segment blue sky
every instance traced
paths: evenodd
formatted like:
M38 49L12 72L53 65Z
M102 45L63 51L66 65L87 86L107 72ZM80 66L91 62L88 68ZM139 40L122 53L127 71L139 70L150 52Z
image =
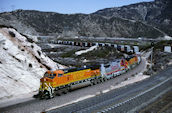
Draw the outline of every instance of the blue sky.
M0 0L0 12L16 10L17 9L35 10L46 11L62 13L68 14L75 13L86 13L86 14L95 12L96 11L104 8L117 7L130 4L141 2L146 1L144 2L152 1L154 0Z

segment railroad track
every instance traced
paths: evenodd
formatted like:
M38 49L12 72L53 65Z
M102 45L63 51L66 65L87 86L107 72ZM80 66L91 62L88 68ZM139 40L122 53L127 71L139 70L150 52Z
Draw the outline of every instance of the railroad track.
M172 90L168 92L154 102L149 105L143 109L139 111L139 113L143 113L150 112L160 113L168 111L169 108L172 108Z
M154 76L153 76L148 79L138 83L136 83L132 85L124 87L120 89L111 91L107 93L99 95L95 97L90 98L79 102L58 108L53 110L47 111L49 113L62 113L60 112L67 113L71 112L80 113L97 112L99 113L106 112L110 113L108 112L116 113L127 112L131 113L136 112L142 108L146 106L150 103L154 101L162 95L168 91L172 90L172 79L171 75L172 71L172 67L171 67L167 69ZM167 108L172 104L169 104L169 105L162 109L162 110Z

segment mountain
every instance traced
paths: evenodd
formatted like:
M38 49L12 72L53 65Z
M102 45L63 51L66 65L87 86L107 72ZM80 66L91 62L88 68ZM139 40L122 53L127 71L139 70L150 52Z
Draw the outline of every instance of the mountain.
M43 12L32 10L18 10L10 12L5 12L0 14L0 24L14 27L21 33L38 35L36 34L45 35L52 35L56 34L64 36L82 36L105 37L130 37L134 38L141 37L149 37L153 38L162 37L165 35L170 35L171 37L171 32L172 28L166 28L172 25L171 22L171 17L170 13L171 9L169 2L165 2L161 0L157 0L154 2L145 2L121 7L104 9L88 15L84 14L62 14L51 12Z
M108 8L100 10L94 13L95 14L111 18L112 17L116 17L123 18L131 20L140 21L148 25L149 25L153 26L159 29L164 32L164 33L169 35L172 36L172 32L171 34L172 28L172 1L170 0L156 0L153 2L145 2L134 4L129 5L121 7Z
M17 96L25 94L32 93L38 90L40 83L40 79L43 75L47 69L54 69L63 68L63 66L54 62L42 52L40 47L35 44L33 40L26 37L17 32L15 29L11 28L3 27L1 25L0 30L0 90L1 88L0 95L0 101L2 102L9 99L14 98Z

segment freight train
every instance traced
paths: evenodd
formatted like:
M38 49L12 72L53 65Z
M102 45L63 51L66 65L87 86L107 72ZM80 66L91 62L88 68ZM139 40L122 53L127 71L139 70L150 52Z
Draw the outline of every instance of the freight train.
M61 69L53 71L48 70L40 80L40 84L39 93L33 97L46 98L52 98L56 95L60 95L64 93L65 94L66 93L70 90L90 85L94 85L105 81L120 75L124 73L135 66L140 63L141 59L140 56L132 55L127 58L123 59L118 59L108 64L104 64L92 66L85 66L81 68L75 68Z

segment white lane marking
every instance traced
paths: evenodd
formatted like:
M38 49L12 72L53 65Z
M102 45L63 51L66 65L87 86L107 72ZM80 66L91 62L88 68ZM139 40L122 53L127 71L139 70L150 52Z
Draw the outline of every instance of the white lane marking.
M96 95L87 95L85 96L80 98L76 100L63 104L58 106L52 107L48 109L44 110L47 111L48 111L59 108L60 107L61 107L71 104L84 100L88 98L94 97Z
M109 108L113 109L126 103L138 97L143 95L148 92L149 92L154 89L160 86L165 83L171 79L172 79L172 77L168 78L168 79L164 81L159 84L158 84L151 88L143 92L142 92L135 96L125 101L114 105L99 112L106 111L108 110L109 112Z
M106 93L110 91L110 89L105 89L107 90L103 90L102 93Z

